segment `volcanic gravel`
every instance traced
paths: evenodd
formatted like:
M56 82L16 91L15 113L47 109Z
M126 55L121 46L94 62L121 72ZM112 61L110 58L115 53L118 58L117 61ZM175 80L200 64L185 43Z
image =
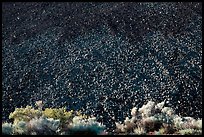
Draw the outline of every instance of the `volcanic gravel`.
M86 114L92 114L97 117L97 120L104 123L111 132L115 127L114 121L122 121L126 116L130 116L130 109L135 106L140 107L149 100L160 102L166 99L167 105L173 107L177 113L183 116L202 117L202 17L202 3L182 2L155 3L113 2L106 3L94 2L87 3L85 2L72 2L68 3L62 2L37 3L33 2L12 2L8 3L4 2L2 6L2 102L2 120L8 120L9 113L13 112L16 107L23 107L30 105L34 106L35 101L42 100L46 107L59 107L66 106L68 110L81 110Z

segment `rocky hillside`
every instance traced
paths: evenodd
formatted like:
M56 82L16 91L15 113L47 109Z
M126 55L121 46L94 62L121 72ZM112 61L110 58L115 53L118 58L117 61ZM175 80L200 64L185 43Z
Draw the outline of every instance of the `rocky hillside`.
M177 114L184 116L202 117L202 53L202 7L201 3L110 3L20 3L8 3L4 2L2 6L2 100L3 107L2 112L2 120L6 120L15 107L24 107L27 105L34 105L33 102L43 100L48 107L58 107L67 106L68 109L81 110L86 114L93 114L97 119L111 129L116 127L114 123L123 120L126 116L130 116L130 109L136 106L139 108L148 100L159 102L166 100L169 107L175 108Z

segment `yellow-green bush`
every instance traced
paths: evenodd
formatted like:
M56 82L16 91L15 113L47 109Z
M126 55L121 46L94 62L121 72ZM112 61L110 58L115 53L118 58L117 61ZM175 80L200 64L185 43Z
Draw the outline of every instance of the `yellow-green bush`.
M64 124L70 121L77 113L72 110L70 111L66 111L66 109L64 108L47 108L42 112L43 114L43 115L49 118L58 119L60 120L62 124Z
M30 106L26 106L26 108L16 108L14 112L11 113L9 117L10 119L14 119L14 123L3 123L2 126L2 131L3 135L66 135L82 133L92 134L96 134L105 133L103 131L105 127L100 123L97 122L95 118L84 115L79 111L66 111L66 108L45 108L45 110L43 110L41 106L41 108L35 109ZM77 118L81 120L79 121L73 120Z
M31 120L32 118L39 117L42 115L40 110L32 108L31 106L26 106L26 108L16 108L14 112L12 113L10 113L9 118L10 119L14 119L14 124L19 122L20 121L25 121L27 122Z
M71 121L74 116L79 116L86 117L86 115L81 114L81 112L80 111L76 111L70 110L72 111L66 111L66 108L45 108L45 110L37 109L35 109L30 106L26 106L26 108L16 108L14 112L10 113L9 118L10 119L14 119L14 124L19 122L20 121L25 121L27 122L34 118L39 118L40 116L44 116L48 118L52 118L56 120L56 119L60 120L61 124L64 124Z

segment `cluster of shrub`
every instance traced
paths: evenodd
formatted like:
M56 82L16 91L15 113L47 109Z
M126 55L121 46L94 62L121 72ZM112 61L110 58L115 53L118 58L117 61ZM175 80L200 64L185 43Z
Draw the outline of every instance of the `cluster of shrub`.
M156 103L152 101L148 101L147 104L144 105L139 109L135 107L131 110L132 119L127 117L126 118L122 124L120 123L116 123L116 133L121 134L127 134L148 135L172 135L170 134L177 135L197 135L202 134L202 119L195 119L191 117L182 117L176 114L174 110L173 109L169 107L165 107L165 101L164 101L160 103Z
M165 101L160 103L156 103L152 101L149 101L144 105L140 108L134 107L131 111L132 118L126 117L123 123L116 122L116 129L111 133L106 132L106 127L101 123L97 122L96 117L84 115L79 111L67 111L66 108L47 108L43 109L43 104L41 100L36 102L37 109L30 106L26 106L26 108L16 108L14 112L10 113L9 119L13 119L13 123L8 123L6 122L2 123L2 133L5 135L106 135L110 134L139 135L162 135L166 134L183 135L197 135L202 134L202 119L195 119L191 117L182 117L176 114L173 109L169 107L165 107Z

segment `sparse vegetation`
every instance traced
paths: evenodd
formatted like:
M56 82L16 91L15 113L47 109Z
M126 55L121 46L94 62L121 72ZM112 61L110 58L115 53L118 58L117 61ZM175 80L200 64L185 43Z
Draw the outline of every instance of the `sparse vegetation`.
M43 110L43 106L42 102L38 102L35 104L39 107L36 109L32 108L30 105L25 108L16 108L14 112L10 114L9 118L14 120L13 123L2 123L2 133L5 135L89 135L108 134L110 133L106 132L105 126L101 123L97 122L96 117L91 117L83 114L79 111L66 111L66 108L46 108ZM150 101L139 109L135 107L131 110L132 119L127 117L122 124L117 122L116 123L116 128L115 132L110 134L117 134L132 135L134 134L139 135L163 135L167 134L184 135L197 135L202 134L202 119L195 119L191 117L181 117L175 114L173 109L169 107L165 107L165 102L157 103Z

